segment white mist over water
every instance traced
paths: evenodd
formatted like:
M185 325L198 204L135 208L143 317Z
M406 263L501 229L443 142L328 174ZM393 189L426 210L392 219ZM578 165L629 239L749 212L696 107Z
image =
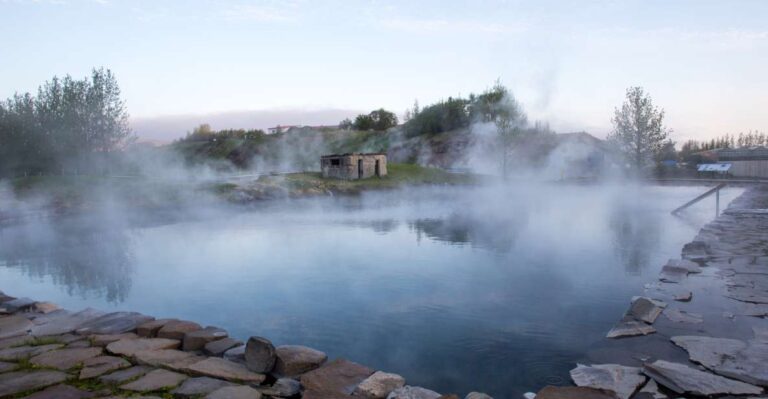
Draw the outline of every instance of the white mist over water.
M135 310L159 317L179 317L226 328L235 336L263 335L278 344L305 344L376 368L404 374L410 382L450 393L481 389L499 397L513 397L545 383L563 380L576 359L606 332L625 309L628 298L641 292L643 284L653 280L667 257L678 257L681 246L695 235L699 227L714 216L714 203L701 202L682 219L669 215L670 210L705 190L701 187L674 187L627 185L589 185L528 184L516 186L467 188L449 187L418 188L391 192L369 192L357 198L329 198L266 203L247 212L222 209L213 216L199 213L193 218L145 225L95 223L95 219L65 221L44 226L21 226L0 230L0 280L6 293L54 301L74 310L83 307ZM733 189L723 192L723 205L740 192Z

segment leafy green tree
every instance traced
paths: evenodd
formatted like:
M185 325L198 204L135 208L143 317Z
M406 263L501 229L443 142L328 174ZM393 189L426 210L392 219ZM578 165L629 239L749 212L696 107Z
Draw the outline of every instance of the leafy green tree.
M651 97L643 91L642 87L630 87L626 93L626 99L621 108L617 108L612 119L613 130L608 139L626 156L635 171L641 171L652 163L661 150L670 131L663 125L664 111L654 106Z
M397 126L398 120L395 114L382 108L373 111L368 114L361 114L357 116L352 126L355 130L367 130L384 131L392 127Z
M355 119L353 124L353 128L357 130L361 130L365 131L373 129L374 125L374 122L370 115L360 114Z
M390 128L397 126L398 122L397 116L392 112L386 110L382 108L372 111L369 116L373 124L373 130L380 131L384 131Z
M93 69L90 78L77 80L68 75L61 79L55 77L38 88L37 97L33 97L30 93L18 94L6 101L0 112L0 176L10 176L61 172L68 167L76 172L83 167L93 167L96 161L108 163L108 153L119 149L133 138L128 122L128 115L114 75L106 68Z

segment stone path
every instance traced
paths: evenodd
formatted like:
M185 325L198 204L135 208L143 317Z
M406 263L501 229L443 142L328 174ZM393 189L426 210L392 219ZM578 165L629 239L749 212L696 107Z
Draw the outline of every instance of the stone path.
M654 399L688 397L765 397L768 386L768 303L768 185L757 185L749 188L717 218L703 227L694 240L684 246L680 259L673 259L663 266L657 282L647 284L644 296L632 298L627 311L608 333L605 341L597 344L585 361L570 372L576 387L548 387L536 394L525 394L530 398L588 398Z
M17 299L0 292L0 308L6 309L0 316L0 398L67 399L98 398L204 398L212 399L315 398L359 397L372 399L423 398L437 398L442 396L425 388L405 386L405 379L399 375L377 371L344 359L336 359L329 362L325 353L311 348L296 345L275 347L265 338L251 337L246 344L229 336L225 330L215 327L204 327L191 321L155 318L133 312L118 312L106 313L90 309L72 312L46 302L37 302L28 298ZM488 399L488 395L470 397Z

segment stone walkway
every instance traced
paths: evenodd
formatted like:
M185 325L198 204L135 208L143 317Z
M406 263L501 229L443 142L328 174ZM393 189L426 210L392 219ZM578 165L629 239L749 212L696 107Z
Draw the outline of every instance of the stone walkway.
M276 347L266 338L252 337L246 343L230 337L225 330L214 327L203 327L192 321L159 319L133 312L104 313L91 309L75 312L59 309L55 304L8 296L0 292L0 398L68 399L91 398L194 398L227 399L290 398L324 399L348 397L403 399L459 398L454 395L441 395L428 389L406 385L405 379L399 375L377 371L345 359L327 360L326 354L311 348L294 345ZM470 393L467 399L492 399L484 394Z
M576 387L547 387L535 396L539 399L566 398L589 398L654 399L688 397L764 397L768 382L768 248L768 185L757 185L749 188L720 216L702 228L699 234L683 248L681 259L671 259L662 269L657 281L646 285L644 296L632 298L627 311L607 335L570 374Z

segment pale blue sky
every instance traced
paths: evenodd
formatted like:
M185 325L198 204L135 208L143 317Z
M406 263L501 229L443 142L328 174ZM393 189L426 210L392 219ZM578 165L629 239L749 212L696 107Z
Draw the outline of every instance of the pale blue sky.
M666 111L677 141L753 129L768 131L768 1L300 1L152 1L0 0L0 98L17 91L35 90L38 84L56 74L86 75L92 66L106 66L116 73L130 111L141 130L169 115L185 115L184 124L213 119L219 127L262 127L274 123L326 123L337 118L340 110L367 110L381 106L401 113L417 99L424 105L447 96L481 91L499 77L524 105L531 118L547 121L558 131L586 130L602 138L607 133L613 108L621 103L626 86L643 85ZM232 111L269 115L273 118L226 118ZM181 133L163 124L171 135ZM303 118L301 110L313 110Z

